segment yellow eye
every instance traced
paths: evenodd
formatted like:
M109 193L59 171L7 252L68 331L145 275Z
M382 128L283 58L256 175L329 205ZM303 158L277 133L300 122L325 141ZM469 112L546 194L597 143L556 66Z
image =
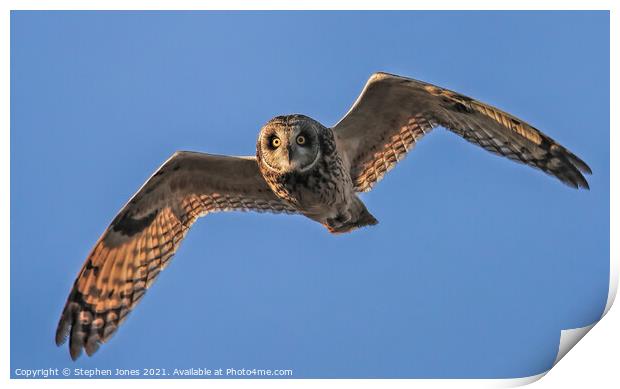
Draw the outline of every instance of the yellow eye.
M281 140L279 138L275 137L271 140L271 144L274 148L278 148L281 144Z
M306 142L306 140L304 136L300 135L301 136L298 136L296 140L299 145L304 145Z

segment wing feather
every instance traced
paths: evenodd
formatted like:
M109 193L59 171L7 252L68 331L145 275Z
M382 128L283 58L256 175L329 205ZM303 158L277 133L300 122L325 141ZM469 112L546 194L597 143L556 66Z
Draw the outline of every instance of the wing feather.
M96 352L100 344L109 340L173 256L190 227L198 217L217 211L245 210L292 213L296 211L274 195L261 176L255 159L251 157L229 157L179 151L166 161L122 209L91 250L75 281L61 316L56 333L56 343L61 346L69 335L69 348L72 359L76 360L84 349L89 356Z
M577 188L590 188L583 174L591 174L591 170L584 161L546 135L524 121L496 108L455 92L424 82L385 73L374 73L351 109L333 128L339 149L349 163L352 180L357 191L368 191L415 146L418 140L437 126L442 126L490 152L539 169L557 178L567 185Z

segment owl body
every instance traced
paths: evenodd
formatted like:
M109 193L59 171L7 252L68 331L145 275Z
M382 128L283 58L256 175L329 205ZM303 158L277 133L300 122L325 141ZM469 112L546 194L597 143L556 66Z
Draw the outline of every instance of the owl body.
M264 126L260 133L257 145L257 160L261 174L274 193L304 215L326 226L331 233L348 232L358 227L377 223L376 219L371 215L355 193L349 171L338 151L333 131L305 115L289 115L274 118Z

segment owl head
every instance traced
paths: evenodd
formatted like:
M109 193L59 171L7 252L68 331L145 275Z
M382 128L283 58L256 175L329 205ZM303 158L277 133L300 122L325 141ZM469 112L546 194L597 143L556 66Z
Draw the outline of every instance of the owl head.
M263 167L278 173L303 172L310 170L317 162L321 155L319 138L322 125L309 117L296 114L297 115L277 116L264 125L260 132L257 143L257 157Z

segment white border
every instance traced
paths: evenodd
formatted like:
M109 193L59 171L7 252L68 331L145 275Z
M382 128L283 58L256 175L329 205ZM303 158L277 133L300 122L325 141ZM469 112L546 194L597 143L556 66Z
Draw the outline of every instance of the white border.
M259 2L252 0L232 0L228 1L198 0L107 0L93 0L89 1L75 0L61 0L53 1L37 0L11 0L3 2L9 5L3 8L18 10L47 10L51 9L64 10L172 10L233 10L237 9L256 10L350 10L358 9L365 10L537 10L608 10L613 9L614 0L592 0L588 1L576 0L566 0L562 2L563 7L559 8L556 0L523 0L519 1L509 0L499 2L491 0L471 0L465 3L458 0L442 0L428 1L414 0L410 1L386 0L381 1L359 0L318 0L312 1L304 0L293 2L285 0L264 0Z
M10 89L10 10L32 10L39 9L130 10L204 9L221 10L237 9L260 10L281 9L300 10L320 10L351 9L352 5L368 10L387 9L435 10L442 9L462 10L466 9L481 10L487 9L506 10L524 9L541 10L555 9L582 10L611 10L611 69L617 69L617 42L618 30L617 1L590 0L586 1L564 0L560 9L557 1L541 0L502 1L474 0L465 2L442 0L405 2L389 0L374 3L363 0L349 2L336 0L304 1L290 2L281 0L247 1L236 0L227 2L180 0L176 1L152 0L139 0L77 1L73 0L55 1L31 0L17 1L11 0L2 2L0 51L2 55L2 82L1 109L3 121L2 164L1 172L3 181L8 184L0 193L2 220L1 246L4 252L1 272L2 310L0 341L2 348L0 359L5 384L17 386L36 384L30 380L10 380L10 331L9 327L10 303L10 205L9 201L10 153L10 119L9 115ZM468 380L211 380L207 382L199 380L114 380L113 385L124 384L158 386L177 384L199 387L206 385L220 387L240 386L265 387L313 387L317 384L344 387L362 387L379 386L408 387L421 385L425 387L513 387L537 381L549 372L534 376L514 379ZM620 318L614 313L615 326L605 322L606 338L600 338L594 355L581 356L580 363L568 371L564 368L564 379L558 377L546 379L558 387L576 387L575 374L582 378L587 377L589 384L593 380L610 387L619 382L618 371L609 361L616 361L619 341L618 332L610 329L620 328ZM617 293L619 261L617 246L612 237L618 236L616 223L617 209L612 201L610 207L610 287L604 317L609 311ZM562 331L560 346L556 363L597 323L582 328ZM37 382L53 387L82 386L86 380L46 380ZM612 168L618 164L614 152L610 153L612 170L610 188L610 198L617 197L617 181ZM610 107L616 107L618 85L617 78L612 70L610 77L611 85ZM107 387L112 383L104 380L88 380L87 385ZM618 128L617 113L611 108L610 128ZM611 130L610 141L610 150L617 149L617 133ZM587 361L591 361L590 370L596 371L597 376L588 378ZM601 370L598 366L607 366L607 370ZM585 375L578 373L585 370Z

